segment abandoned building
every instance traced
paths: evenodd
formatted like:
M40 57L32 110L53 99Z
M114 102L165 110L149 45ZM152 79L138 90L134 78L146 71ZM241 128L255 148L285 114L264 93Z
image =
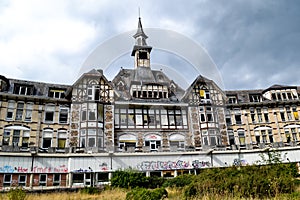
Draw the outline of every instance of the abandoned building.
M62 85L12 79L0 75L0 188L19 186L30 188L49 187L70 187L95 185L108 181L113 171L118 169L133 168L144 172L148 175L175 176L181 173L195 173L203 167L224 167L236 164L253 163L260 153L267 148L276 148L285 153L290 161L299 162L299 158L295 154L300 151L299 145L300 135L299 108L299 87L275 85L262 90L222 91L214 81L199 75L185 91L161 70L152 70L150 60L152 47L147 44L147 36L144 31L139 17L137 33L133 36L135 40L131 55L134 60L133 69L121 69L112 80L108 80L101 69L94 69L85 73L72 85Z

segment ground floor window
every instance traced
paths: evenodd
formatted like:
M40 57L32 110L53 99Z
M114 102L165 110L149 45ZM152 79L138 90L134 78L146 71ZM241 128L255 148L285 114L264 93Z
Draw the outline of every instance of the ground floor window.
M60 185L61 175L59 174L54 174L53 177L53 186L59 186Z
M108 182L109 180L109 173L97 173L97 178L98 182Z
M75 184L78 183L76 184L80 183L83 183L84 181L84 173L79 173L81 174L73 174L73 183Z
M18 181L18 185L21 186L26 186L26 177L28 176L24 175L19 175Z
M10 174L4 174L3 181L3 186L5 187L9 187L11 184L12 179L12 175Z
M40 174L39 179L39 186L47 186L47 174Z

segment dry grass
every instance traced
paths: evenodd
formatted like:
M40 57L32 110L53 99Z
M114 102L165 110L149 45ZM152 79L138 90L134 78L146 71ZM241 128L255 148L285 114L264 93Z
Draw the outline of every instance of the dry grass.
M106 190L98 194L91 195L87 194L83 194L79 192L73 192L69 193L65 192L57 193L53 193L33 194L27 194L26 199L27 200L124 200L126 196L127 191L122 189L116 189L110 190ZM8 200L8 198L6 194L0 194L0 200Z
M83 200L125 200L126 196L127 190L118 188L114 188L116 189L103 191L99 194L92 195L84 194L77 192L73 192L69 193L65 192L57 193L35 194L27 194L26 199L27 200ZM196 197L189 200L260 200L255 198L240 198L229 196L224 197L220 195L214 194L216 195L207 195L200 197ZM168 198L165 200L183 200L183 195L182 197L183 192L181 189L175 188L167 188L168 194ZM265 200L295 200L299 199L300 194L294 197L287 195L280 195L277 197ZM7 194L0 194L0 200L8 200ZM298 187L296 192L300 192L300 187Z

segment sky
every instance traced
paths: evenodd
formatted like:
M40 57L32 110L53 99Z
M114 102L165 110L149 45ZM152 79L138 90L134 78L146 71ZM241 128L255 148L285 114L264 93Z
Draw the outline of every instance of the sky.
M152 28L176 31L201 46L215 65L223 81L224 89L229 90L256 89L265 89L275 84L288 85L300 85L300 0L196 0L192 1L174 0L124 0L120 1L114 0L1 0L0 4L0 74L8 78L72 85L82 72L82 66L86 60L99 46L121 34L136 30L140 10L140 14L144 28ZM156 53L153 45L153 56L150 62L159 63L171 67L177 63L184 64L185 61L178 61L177 55L170 53L166 56L166 52ZM119 60L114 60L112 67L120 63L122 67L133 68L130 63L132 59L129 54L121 55ZM107 76L115 76L111 70ZM147 44L151 45L151 40L149 36ZM178 46L185 46L179 42ZM117 66L116 72L121 66ZM103 58L105 54L98 57Z

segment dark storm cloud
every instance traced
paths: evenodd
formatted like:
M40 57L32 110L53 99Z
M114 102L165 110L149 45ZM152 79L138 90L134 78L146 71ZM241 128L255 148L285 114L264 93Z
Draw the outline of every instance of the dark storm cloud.
M226 89L245 89L264 88L274 84L299 84L299 80L295 74L299 74L300 70L299 66L300 60L299 54L300 28L300 14L299 12L300 6L299 1L220 1L210 2L204 6L207 8L213 7L210 14L203 18L199 17L198 22L203 28L196 33L197 40L201 40L221 71Z
M162 1L158 0L144 1L129 0L125 1L115 1L103 0L99 1L65 0L63 1L45 1L41 3L33 1L4 4L0 2L0 22L3 26L0 32L0 51L2 56L0 60L1 74L16 78L48 81L72 84L78 73L83 62L98 45L115 36L124 32L133 30L137 28L138 7L140 7L142 20L144 28L154 28L169 29L185 35L203 46L216 64L222 75L224 84L226 89L245 89L266 88L274 84L300 85L299 73L300 75L300 58L299 54L300 42L300 0L231 0L227 1L221 0L208 0L188 1L172 0ZM67 80L65 73L60 74L54 73L60 68L71 72ZM170 61L166 65L171 66L175 65L174 60L164 59ZM47 79L39 77L38 69L41 74L47 74ZM147 41L151 46L151 37ZM153 63L158 62L152 59ZM5 68L1 66L10 66Z

